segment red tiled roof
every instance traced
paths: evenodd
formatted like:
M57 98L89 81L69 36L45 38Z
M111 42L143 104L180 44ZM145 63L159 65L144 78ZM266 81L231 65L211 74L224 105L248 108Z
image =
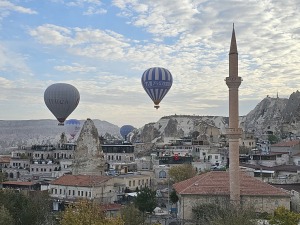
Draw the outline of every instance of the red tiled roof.
M105 211L116 211L121 209L122 207L122 205L121 204L111 203L109 204L105 204L101 205Z
M55 185L74 186L88 187L99 186L99 184L103 183L112 178L109 177L107 176L87 175L64 175L49 183Z
M286 141L278 143L271 145L271 147L292 147L299 144L300 142L300 140L293 140L291 141Z
M210 195L229 195L229 172L225 171L212 171L194 177L184 181L174 184L173 186L177 193L182 194ZM240 194L246 196L250 195L263 196L290 196L287 192L273 186L250 176L243 172L240 172Z
M27 186L31 186L35 184L34 182L26 182L22 181L24 182L18 181L4 181L6 182L2 182L2 184L12 185Z
M0 163L10 163L11 157L9 156L1 156L0 159Z

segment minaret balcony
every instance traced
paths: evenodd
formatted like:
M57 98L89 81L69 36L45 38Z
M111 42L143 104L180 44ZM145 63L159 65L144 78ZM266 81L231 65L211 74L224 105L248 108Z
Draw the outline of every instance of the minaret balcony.
M226 137L230 139L238 139L242 136L243 130L240 128L227 128L226 131Z
M227 84L228 88L239 88L240 85L242 81L242 78L240 77L236 77L228 76L230 77L226 77L225 82L226 80L226 86Z

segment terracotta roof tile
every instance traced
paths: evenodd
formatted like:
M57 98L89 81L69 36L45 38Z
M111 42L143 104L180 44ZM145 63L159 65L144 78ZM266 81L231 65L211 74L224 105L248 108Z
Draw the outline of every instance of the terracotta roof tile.
M292 147L299 144L300 142L300 140L293 140L291 141L287 141L281 142L271 145L271 147Z
M1 156L0 159L0 163L10 163L11 157L9 156Z
M212 195L229 195L229 172L225 171L212 171L194 177L184 181L174 184L173 186L177 193L182 194ZM250 176L243 172L240 172L240 191L241 195L272 196L290 196L287 192L273 186Z
M120 210L123 206L120 204L114 203L110 203L108 204L103 204L101 205L105 211L116 211Z
M6 182L2 182L2 184L7 185L12 185L27 186L31 186L35 184L34 182L17 181L4 181Z
M94 186L98 186L112 178L107 176L88 175L65 175L60 177L55 180L50 182L50 184L55 185L73 186L90 187Z

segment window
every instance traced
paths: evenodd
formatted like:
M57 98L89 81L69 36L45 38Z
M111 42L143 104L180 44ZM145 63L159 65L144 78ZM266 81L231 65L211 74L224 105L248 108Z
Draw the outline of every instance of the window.
M159 178L166 178L166 172L162 170L162 171L159 172Z
M140 185L140 180L138 180L138 185Z
M215 155L215 159L218 159L218 155Z
M71 195L71 191L70 189L68 195Z
M129 181L129 187L131 187L131 181Z
M80 196L80 191L78 191L78 196Z
M135 180L133 180L133 186L135 186Z
M62 193L62 189L61 188L59 192L60 192L61 195Z
M55 194L57 194L57 189L55 189Z
M73 196L75 196L75 190L73 190Z

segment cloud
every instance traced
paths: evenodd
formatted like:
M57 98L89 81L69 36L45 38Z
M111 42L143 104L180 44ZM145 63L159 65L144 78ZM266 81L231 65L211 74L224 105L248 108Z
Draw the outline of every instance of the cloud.
M96 71L96 67L90 67L82 65L75 63L71 64L73 65L57 66L56 66L53 68L59 71L67 72L71 73L76 72L83 73L94 72Z
M37 14L37 12L36 11L29 8L27 8L13 4L12 2L4 0L0 1L0 20L9 15L12 11L25 14Z

